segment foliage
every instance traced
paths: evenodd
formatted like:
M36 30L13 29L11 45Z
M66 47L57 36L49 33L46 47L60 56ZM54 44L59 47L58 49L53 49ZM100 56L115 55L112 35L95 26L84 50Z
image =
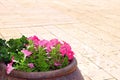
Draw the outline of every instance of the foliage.
M3 40L5 39L0 39L0 61L5 61L6 63L10 61L10 54L8 54L12 52L17 53L19 51L20 51L24 48L26 47L23 45L28 43L28 42L26 37L24 36L20 37L22 38L14 39L10 39L9 41Z
M8 62L10 58L9 59L8 51L8 47L6 43L6 40L0 39L0 61L1 61L5 60L3 61Z

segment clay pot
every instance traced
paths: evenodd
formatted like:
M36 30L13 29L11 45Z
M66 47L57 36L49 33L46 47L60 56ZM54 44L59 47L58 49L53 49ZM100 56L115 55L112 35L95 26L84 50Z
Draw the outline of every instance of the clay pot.
M17 80L84 80L82 76L80 71L77 66L77 62L75 58L74 58L72 62L67 66L64 68L56 70L44 72L26 72L15 70L14 70L8 75L6 74L5 78L7 78L9 80L14 80L12 79ZM0 68L3 72L4 69L4 72L6 67L3 63L1 65L0 63Z

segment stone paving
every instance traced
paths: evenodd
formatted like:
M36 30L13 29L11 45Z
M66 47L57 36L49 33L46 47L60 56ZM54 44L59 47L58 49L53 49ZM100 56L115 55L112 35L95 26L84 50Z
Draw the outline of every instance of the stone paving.
M78 62L78 66L82 73L85 79L86 80L119 80L120 78L119 73L120 75L120 4L119 6L120 2L119 0L42 0L44 1L38 0L0 0L0 38L8 39L11 38L16 38L21 36L22 35L30 36L35 35L40 36L38 37L46 39L59 38L57 39L66 41L71 44L75 53L75 57L76 57Z

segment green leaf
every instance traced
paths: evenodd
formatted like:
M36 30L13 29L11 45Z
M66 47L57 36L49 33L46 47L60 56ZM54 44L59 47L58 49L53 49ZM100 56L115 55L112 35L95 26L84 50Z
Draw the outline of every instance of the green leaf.
M62 64L62 67L64 67L68 65L69 63L68 57L66 56L65 55L64 60Z
M7 41L7 43L9 46L9 51L12 52L16 52L20 51L24 48L26 48L25 44L28 44L27 38L24 36L20 37L22 38L13 39L9 39L11 40Z

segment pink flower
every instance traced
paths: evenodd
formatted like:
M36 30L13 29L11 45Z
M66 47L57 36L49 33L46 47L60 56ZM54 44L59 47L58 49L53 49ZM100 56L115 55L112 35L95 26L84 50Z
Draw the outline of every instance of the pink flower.
M7 63L7 67L6 70L7 74L11 74L10 73L14 68L12 66L13 62L12 62L8 64Z
M64 44L61 44L60 51L60 52L62 55L62 56L66 55L70 61L71 60L74 58L74 53L71 49L71 47L68 43L64 42Z
M66 55L67 55L68 59L71 60L74 58L74 52L72 51L68 51Z
M57 62L55 62L54 65L57 66L61 66L61 63Z
M56 46L56 45L60 43L58 40L59 39L53 39L49 41L46 46L47 52L50 52L52 48Z
M50 41L45 40L41 40L40 42L39 40L39 45L43 47L45 47L48 43Z
M27 50L21 50L22 54L23 52L25 57L32 55L31 54L33 53Z
M34 41L39 41L39 38L36 36L32 36L27 39Z
M51 46L55 46L59 43L58 39L52 39L50 40Z
M67 52L66 47L65 46L61 46L60 48L60 52L62 55L63 57Z
M28 65L30 68L34 68L34 64L33 63L29 63Z
M36 36L32 36L34 37L29 37L28 40L32 40L33 41L35 46L38 46L39 44L40 39Z
M64 42L64 44L62 44L60 48L60 52L62 55L63 56L69 51L71 51L71 47L68 43Z
M49 52L50 52L53 46L53 44L49 41L46 46L46 51Z
M52 50L50 46L48 46L47 45L46 50L48 53L52 51L50 50Z

